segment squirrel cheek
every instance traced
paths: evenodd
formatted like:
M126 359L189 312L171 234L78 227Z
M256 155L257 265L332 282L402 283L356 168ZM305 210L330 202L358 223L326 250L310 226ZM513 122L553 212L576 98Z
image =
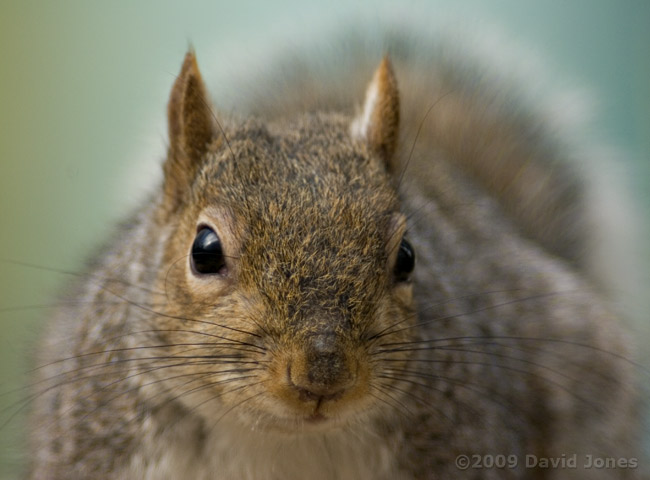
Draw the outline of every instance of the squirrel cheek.
M404 306L411 307L413 303L413 288L411 283L401 283L394 286L393 292L393 296L397 302Z

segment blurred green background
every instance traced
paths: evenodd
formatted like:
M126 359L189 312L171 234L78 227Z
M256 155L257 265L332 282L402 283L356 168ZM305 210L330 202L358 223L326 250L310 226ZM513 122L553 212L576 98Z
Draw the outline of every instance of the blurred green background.
M71 276L48 269L76 271L122 216L156 178L166 139L164 115L168 92L189 43L195 47L206 79L223 74L236 65L238 54L253 56L290 32L313 36L319 25L331 25L356 15L369 19L386 17L382 12L426 11L436 25L448 23L459 28L501 30L516 44L522 44L538 54L554 74L548 77L562 88L589 88L597 101L598 115L594 127L599 139L605 139L623 154L632 204L647 217L650 207L650 1L548 0L541 2L504 1L356 2L341 0L307 3L294 0L256 1L122 1L100 2L82 0L1 2L0 14L0 424L18 411L17 415L0 429L0 479L16 477L21 463L22 421L17 403L25 394L14 390L24 383L33 345L56 292ZM638 262L645 266L644 279L650 284L647 253ZM209 83L210 90L219 104L219 84ZM650 238L646 230L635 234L647 246Z

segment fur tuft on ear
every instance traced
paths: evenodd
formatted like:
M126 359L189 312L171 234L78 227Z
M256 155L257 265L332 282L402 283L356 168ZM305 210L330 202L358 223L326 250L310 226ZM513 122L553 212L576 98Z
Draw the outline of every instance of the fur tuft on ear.
M190 50L186 55L180 73L173 86L168 105L168 122L169 144L168 157L164 165L165 187L165 193L174 206L178 204L204 159L210 145L217 136L215 125L215 119L211 110L210 103L198 66L194 52Z
M399 95L396 81L389 58L385 56L376 71L372 80L367 88L362 112L355 118L350 127L351 134L355 138L366 141L371 150L381 157L384 161L388 170L393 171L393 156L397 143L399 131Z

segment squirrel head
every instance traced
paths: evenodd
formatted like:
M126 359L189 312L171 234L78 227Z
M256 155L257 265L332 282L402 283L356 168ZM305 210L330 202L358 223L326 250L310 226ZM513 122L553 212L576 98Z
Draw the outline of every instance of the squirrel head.
M159 320L171 343L196 344L205 356L231 361L231 369L220 364L218 379L207 377L210 383L187 403L201 404L207 416L220 408L251 423L286 428L309 425L330 426L383 408L373 391L387 382L376 371L377 335L389 329L403 329L414 322L410 279L414 254L405 237L406 221L400 207L392 175L397 170L393 158L399 130L399 106L397 86L389 60L384 58L369 85L362 110L356 119L340 113L318 112L267 122L257 118L226 121L214 114L193 53L188 53L172 90L168 108L169 142L160 215L169 230L159 282L169 296L167 315ZM194 367L198 373L216 369L203 363ZM394 361L404 360L396 353Z

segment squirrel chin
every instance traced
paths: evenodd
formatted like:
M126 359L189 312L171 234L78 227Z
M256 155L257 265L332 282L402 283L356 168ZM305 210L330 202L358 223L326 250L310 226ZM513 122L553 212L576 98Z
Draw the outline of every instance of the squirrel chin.
M254 430L287 435L294 435L331 432L343 429L349 424L349 420L340 416L326 416L316 412L315 414L307 416L284 417L270 416L258 420L251 426Z

